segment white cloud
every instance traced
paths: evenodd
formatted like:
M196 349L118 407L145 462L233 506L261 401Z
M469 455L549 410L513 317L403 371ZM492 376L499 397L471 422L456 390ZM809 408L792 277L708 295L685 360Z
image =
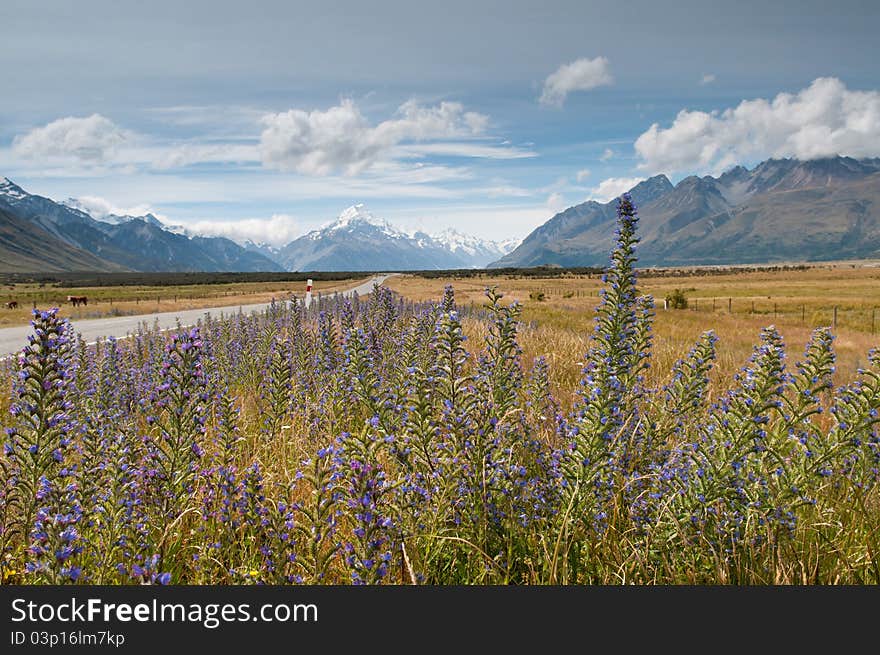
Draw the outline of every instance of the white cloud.
M710 73L709 74L705 74L701 77L700 82L701 85L705 85L713 83L716 79L716 75Z
M600 162L604 162L609 160L615 156L615 152L610 148L606 148L603 153L599 158Z
M602 202L607 202L630 190L645 178L613 177L604 180L596 187L591 190L590 199Z
M577 172L576 177L577 182L580 183L587 179L591 175L591 171L588 169L582 169Z
M655 123L635 141L635 148L642 161L640 168L652 171L674 172L683 170L717 172L733 164L771 157L792 157L805 160L838 155L857 157L880 157L880 91L851 91L837 78L818 78L808 87L795 94L780 93L771 101L763 99L744 100L738 106L719 112L681 110L669 128L662 128Z
M340 171L349 176L359 174L383 159L389 159L394 147L407 142L466 138L481 134L488 125L488 117L472 112L466 112L460 103L444 102L432 107L424 107L411 100L400 107L396 117L372 126L361 113L353 101L347 99L325 111L315 110L310 112L294 109L281 113L266 115L263 119L264 128L260 141L260 152L264 166L311 175L328 175Z
M25 159L72 159L91 164L100 164L111 158L115 153L132 135L98 113L84 118L68 117L56 120L42 127L36 128L24 135L17 136L13 141L12 148L14 154Z
M555 192L549 195L545 203L548 208L549 209L554 212L558 212L567 207L564 196L561 193Z
M126 216L141 216L151 213L161 220L164 218L156 213L150 205L146 204L141 204L123 207L115 204L108 200L98 196L84 195L64 201L64 204L87 213L92 217L100 220L110 215Z
M545 80L542 94L539 100L540 104L561 107L564 103L568 94L575 91L589 90L599 86L611 84L613 80L609 70L609 60L604 57L597 57L593 59L581 58L561 66Z
M248 239L258 243L263 242L275 246L285 245L302 234L302 228L295 217L285 214L276 214L268 218L251 218L220 220L197 220L183 222L184 226L193 233L209 236L223 236L240 243Z

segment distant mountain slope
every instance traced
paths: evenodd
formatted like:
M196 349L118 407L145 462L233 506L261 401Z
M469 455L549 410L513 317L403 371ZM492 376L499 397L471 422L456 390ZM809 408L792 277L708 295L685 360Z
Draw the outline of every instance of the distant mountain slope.
M511 253L491 264L492 267L527 267L551 264L566 266L599 265L603 264L614 238L613 225L616 215L616 202L602 204L594 201L587 201L557 214L535 230ZM630 191L638 208L672 191L673 186L665 175L659 175L640 183ZM589 244L588 252L603 256L602 262L580 263L585 259L584 243Z
M674 186L662 175L644 181L631 190L641 218L639 255L642 266L665 265L752 263L788 260L820 260L880 257L880 159L857 160L841 157L808 161L767 160L750 171L739 166L716 178L690 176ZM489 266L535 266L542 265L585 266L604 265L613 240L616 201L603 204L590 201L561 212L531 233L517 249Z
M260 253L249 251L224 237L191 237L168 230L153 216L148 214L144 217L114 216L111 221L99 221L80 210L25 191L4 177L0 184L0 208L21 220L28 230L46 233L72 248L89 253L103 263L101 270L127 269L141 271L280 271L284 270L279 264ZM37 252L26 254L32 258Z
M481 267L504 253L497 244L448 230L438 237L420 231L410 234L396 228L386 221L374 217L360 203L343 211L336 220L320 229L312 231L282 247L275 258L288 270L364 271L442 269Z
M73 247L49 233L28 223L5 209L0 208L0 272L29 272L98 271L105 272L127 270L120 266L109 263L85 251Z

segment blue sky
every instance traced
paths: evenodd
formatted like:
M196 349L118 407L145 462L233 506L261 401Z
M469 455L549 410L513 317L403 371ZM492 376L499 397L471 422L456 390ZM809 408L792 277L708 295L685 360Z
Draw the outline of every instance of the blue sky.
M331 6L259 0L128 3L97 1L4 0L0 7L0 171L29 190L58 199L75 197L94 211L154 212L169 221L206 232L282 243L329 220L349 205L363 201L372 212L405 227L436 231L448 227L489 238L523 237L559 210L590 198L607 200L642 178L663 172L675 182L688 174L716 173L734 164L751 164L771 156L880 156L880 3L874 2L693 2L521 2L338 2Z

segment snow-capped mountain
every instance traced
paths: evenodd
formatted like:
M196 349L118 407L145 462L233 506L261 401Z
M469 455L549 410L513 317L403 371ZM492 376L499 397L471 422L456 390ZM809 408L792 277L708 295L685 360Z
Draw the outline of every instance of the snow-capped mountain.
M109 220L98 220L81 209L27 192L4 177L0 185L0 211L5 212L4 229L11 248L9 255L0 246L0 258L20 262L13 270L79 270L190 271L278 271L282 269L276 262L258 253L248 251L227 238L183 235L164 225L154 215L122 217L109 214ZM47 258L45 250L60 253L53 259ZM26 243L40 243L40 247L23 248Z
M258 253L278 263L278 257L281 249L277 247L262 241L256 242L250 239L238 242L246 251Z
M438 234L433 236L434 241L440 244L458 257L469 262L469 267L481 268L511 252L522 241L518 239L510 239L500 242L492 241L469 235L462 234L450 227Z
M289 270L369 271L480 268L510 252L494 242L462 234L450 229L438 235L432 235L422 231L407 232L370 213L362 203L346 208L336 219L291 242L281 249L276 260Z
M153 225L161 229L168 229L168 226L161 222L156 216L151 213L147 213L143 215L120 215L112 213L97 213L85 203L76 198L69 198L61 203L66 206L90 215L95 220L113 225L120 225L135 220L140 220Z
M77 270L97 270L101 265L110 270L336 270L360 271L482 268L506 255L517 244L510 242L498 243L447 229L435 235L419 230L408 232L369 212L362 203L347 208L334 220L280 248L251 240L235 241L222 237L203 236L183 226L167 224L151 213L132 215L112 212L85 199L70 198L60 202L30 194L4 177L0 183L0 208L10 212L17 228L10 226L6 232L20 234L22 225L30 225L31 232L45 235L33 242L53 242L52 251L73 250L58 261L76 261ZM23 262L49 261L44 254L39 257L32 253Z
M4 176L0 181L0 195L10 200L24 200L29 195L23 189Z

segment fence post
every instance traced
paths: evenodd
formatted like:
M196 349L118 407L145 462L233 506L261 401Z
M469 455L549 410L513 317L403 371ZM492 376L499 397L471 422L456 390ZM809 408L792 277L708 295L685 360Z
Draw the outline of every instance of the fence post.
M774 303L774 318L777 318L777 305L778 304Z
M731 314L732 314L732 298L729 298L728 301L728 313Z
M752 300L751 307L751 313L754 314L755 312L755 304L754 300Z
M806 322L805 321L805 305L802 305L802 323Z
M876 308L873 308L872 311L871 332L872 336L875 332L876 312Z

